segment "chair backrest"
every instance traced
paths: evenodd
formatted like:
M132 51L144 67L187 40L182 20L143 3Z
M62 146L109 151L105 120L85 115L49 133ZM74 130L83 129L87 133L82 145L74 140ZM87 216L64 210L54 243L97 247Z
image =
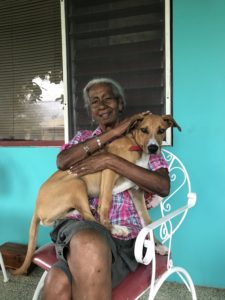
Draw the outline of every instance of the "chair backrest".
M191 184L190 180L189 175L184 165L179 158L168 150L163 149L162 154L164 158L168 164L169 168L169 172L171 183L171 188L170 193L167 197L163 198L160 204L160 208L162 218L163 217L183 206L186 205L191 195ZM175 233L180 226L186 216L188 209L185 209L183 213L162 225L160 229L160 238L164 244L170 237L170 235Z
M169 196L168 196L161 200L159 207L151 210L151 219L154 215L153 222L149 225L145 226L138 234L135 245L135 256L137 261L146 265L151 264L152 267L151 272L150 290L149 299L154 299L154 298L162 284L166 281L168 277L175 273L178 275L188 288L192 295L193 300L197 299L193 282L187 271L183 268L174 265L171 255L172 239L174 234L178 229L184 220L189 209L195 205L197 196L196 194L191 192L191 185L188 173L185 167L179 158L178 158L168 150L163 149L162 154L169 166L169 173L171 181L171 190ZM166 271L163 271L159 279L157 273L157 259L155 241L155 237L159 238L160 242L168 248L167 263L167 267Z
M171 181L171 187L170 194L166 197L162 199L158 207L151 209L150 215L153 223L149 225L142 229L138 236L136 244L139 245L135 248L137 249L135 254L137 261L147 264L152 260L153 251L149 251L150 254L146 253L145 257L143 257L142 252L138 250L140 248L139 243L147 246L148 242L146 238L154 232L154 236L158 238L162 244L165 244L168 248L168 264L170 260L170 256L172 240L173 235L177 230L180 226L185 218L188 211L190 207L194 206L196 201L196 194L191 192L191 185L189 176L187 171L184 165L178 157L169 151L163 148L162 153L164 158L168 164L169 168L169 173Z

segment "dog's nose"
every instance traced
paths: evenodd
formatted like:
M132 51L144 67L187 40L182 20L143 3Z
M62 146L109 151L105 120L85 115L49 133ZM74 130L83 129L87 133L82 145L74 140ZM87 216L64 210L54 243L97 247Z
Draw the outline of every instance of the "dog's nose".
M148 146L148 152L151 154L155 154L157 152L158 148L159 147L155 144L152 144Z

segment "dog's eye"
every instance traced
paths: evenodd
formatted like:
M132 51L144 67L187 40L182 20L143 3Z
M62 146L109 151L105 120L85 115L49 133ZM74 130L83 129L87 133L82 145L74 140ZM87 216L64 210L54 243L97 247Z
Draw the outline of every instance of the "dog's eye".
M165 133L165 129L161 128L159 128L158 133L158 134L162 134Z
M146 134L150 133L148 131L148 128L146 127L144 128L140 128L141 132Z

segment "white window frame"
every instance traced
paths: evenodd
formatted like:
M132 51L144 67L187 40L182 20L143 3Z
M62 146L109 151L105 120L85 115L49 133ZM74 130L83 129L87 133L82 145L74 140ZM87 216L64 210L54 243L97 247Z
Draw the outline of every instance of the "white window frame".
M171 95L171 83L172 85L171 76L172 76L171 69L171 18L171 1L169 0L165 0L165 102L166 114L172 114L171 108L172 106L171 100L172 102ZM172 129L166 131L166 140L163 145L172 145Z
M69 140L69 121L68 114L69 116L68 105L68 89L67 70L67 60L66 41L66 27L65 8L65 1L63 0L59 0L61 1L60 5L61 13L61 25L62 45L62 62L63 74L64 94L64 139L66 144Z

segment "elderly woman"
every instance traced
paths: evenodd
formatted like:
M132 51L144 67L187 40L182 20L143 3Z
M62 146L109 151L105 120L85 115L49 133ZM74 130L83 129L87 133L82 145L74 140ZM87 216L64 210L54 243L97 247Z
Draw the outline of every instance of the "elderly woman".
M137 263L134 256L134 245L136 236L142 227L141 222L127 191L113 196L112 206L109 216L111 223L126 226L129 230L129 235L125 237L114 236L103 226L97 222L84 221L79 215L71 215L62 220L58 221L51 235L55 244L58 261L50 270L46 279L43 292L43 299L78 299L107 300L111 299L112 289L130 272L137 268ZM127 130L137 119L137 114L122 121L119 119L125 107L124 93L120 85L111 79L101 78L90 80L83 91L84 103L98 127L93 131L87 130L79 131L68 144L64 145L57 158L57 167L62 170L68 170L76 176L81 176L106 169L110 169L131 180L145 191L165 196L169 193L170 184L166 161L160 156L155 156L154 161L150 161L149 165L151 169L148 170L133 164L113 154L101 152L95 153L101 148L114 139L124 134ZM97 211L98 199L89 199L92 212L97 221L99 217Z

